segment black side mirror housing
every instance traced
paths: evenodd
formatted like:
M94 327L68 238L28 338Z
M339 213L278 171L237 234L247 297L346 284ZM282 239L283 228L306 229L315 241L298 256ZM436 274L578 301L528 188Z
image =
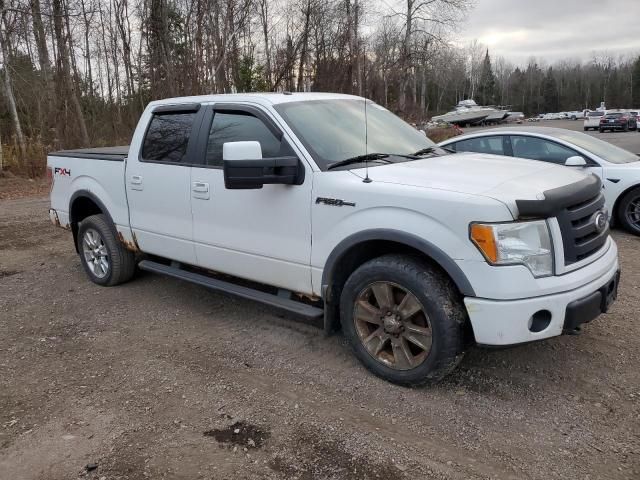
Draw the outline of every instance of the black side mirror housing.
M223 160L223 167L225 188L230 189L260 189L266 184L301 185L304 181L304 175L305 169L298 158L294 156L241 160Z

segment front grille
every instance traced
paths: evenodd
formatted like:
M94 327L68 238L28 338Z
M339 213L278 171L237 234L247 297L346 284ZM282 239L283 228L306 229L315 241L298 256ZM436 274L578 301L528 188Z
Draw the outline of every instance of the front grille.
M608 222L605 229L599 231L595 221L597 213L603 210L605 202L603 194L599 193L598 195L587 200L570 206L563 209L556 215L562 234L565 261L565 265L571 265L589 257L602 248L607 239L609 231Z

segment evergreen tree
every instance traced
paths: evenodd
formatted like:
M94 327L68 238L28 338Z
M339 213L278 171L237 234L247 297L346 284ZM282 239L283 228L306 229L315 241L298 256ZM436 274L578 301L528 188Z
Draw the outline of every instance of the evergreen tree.
M490 105L495 104L497 96L497 82L496 77L493 71L488 49L487 50L483 62L478 92L478 99L481 105Z
M268 89L263 66L257 64L252 56L244 55L240 60L240 65L238 74L237 89L240 92L253 92L266 91Z
M548 113L552 112L554 113L558 111L559 105L559 98L557 84L555 77L553 73L553 69L549 67L543 81L542 91L543 99L543 104L544 110Z
M520 68L516 68L511 74L508 82L510 86L510 94L509 98L513 109L517 111L519 110L530 114L527 102L528 96L526 86L526 77L524 72Z
M640 55L634 63L632 69L632 108L640 108Z

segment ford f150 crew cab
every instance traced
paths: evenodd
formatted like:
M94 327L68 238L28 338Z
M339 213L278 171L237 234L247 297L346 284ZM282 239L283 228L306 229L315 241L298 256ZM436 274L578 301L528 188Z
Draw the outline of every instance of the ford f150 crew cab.
M284 93L220 95L169 99L150 103L140 119L129 147L52 152L47 161L53 179L50 216L53 223L72 230L77 252L90 280L109 287L131 279L136 268L175 277L322 321L327 332L341 328L359 360L376 375L404 385L438 381L458 364L470 343L494 346L520 344L575 331L608 309L616 297L619 274L617 248L610 235L599 178L562 166L481 154L447 152L380 105L349 95Z

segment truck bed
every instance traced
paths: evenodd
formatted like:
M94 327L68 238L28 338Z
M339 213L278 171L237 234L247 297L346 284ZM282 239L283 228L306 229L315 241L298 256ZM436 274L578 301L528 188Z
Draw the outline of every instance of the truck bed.
M68 150L63 150L55 152L50 152L48 156L63 157L89 159L113 161L124 161L128 154L129 149L129 145L124 146L103 147L93 148L76 149Z

